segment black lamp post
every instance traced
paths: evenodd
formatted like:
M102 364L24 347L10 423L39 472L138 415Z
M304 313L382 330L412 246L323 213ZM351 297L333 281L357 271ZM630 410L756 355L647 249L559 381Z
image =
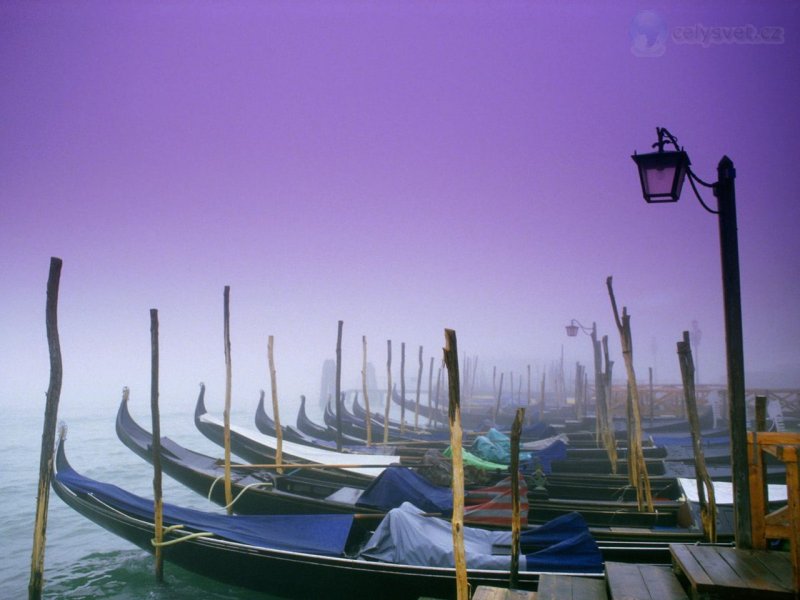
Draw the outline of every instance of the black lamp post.
M594 326L590 328L583 326L580 322L575 319L571 319L570 323L565 326L566 330L567 336L572 337L576 337L580 329L582 331L588 335L592 335L592 332L595 331Z
M595 375L595 403L597 406L597 399L601 398L600 402L604 402L604 389L602 377L602 371L600 345L597 339L596 327L596 323L593 323L591 328L583 326L580 322L575 319L571 319L570 323L565 326L567 336L572 337L577 337L579 330L591 337Z
M728 396L732 459L731 461L734 496L735 531L737 547L752 548L748 470L742 322L738 243L735 198L735 169L731 159L724 155L717 166L718 181L707 184L692 172L688 155L677 143L677 139L664 128L657 128L658 140L653 146L657 151L652 153L632 156L638 167L644 198L647 202L675 202L679 198L684 178L688 175L690 185L704 209L718 216L721 258L726 344ZM717 199L717 210L713 210L706 205L697 189L697 183L712 189ZM666 151L663 146L669 143L675 150Z

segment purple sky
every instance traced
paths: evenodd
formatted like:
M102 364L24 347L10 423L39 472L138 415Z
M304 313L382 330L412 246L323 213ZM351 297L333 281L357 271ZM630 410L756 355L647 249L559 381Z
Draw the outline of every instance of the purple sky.
M181 408L192 405L199 380L208 383L211 403L221 403L223 389L222 287L231 285L234 398L252 405L260 388L268 389L267 335L274 334L279 389L284 397L317 396L322 361L334 353L338 319L344 320L344 381L352 386L360 380L361 335L368 337L370 357L385 374L386 340L407 345L407 373L415 373L417 347L440 358L444 327L457 329L460 351L507 370L530 362L537 373L564 351L568 366L591 361L588 340L566 338L563 327L573 316L609 335L618 376L624 371L604 278L613 274L618 301L631 312L638 377L654 366L659 381L679 382L675 344L696 318L703 333L697 358L701 381L724 381L724 341L717 219L703 211L687 187L679 204L648 206L643 201L631 153L648 151L658 125L668 127L688 150L697 175L713 181L718 160L726 153L736 162L746 364L753 384L800 386L799 168L800 2L613 2L435 2L9 2L0 4L0 276L4 287L0 326L0 403L42 402L49 368L43 319L49 257L64 259L59 314L65 373L62 407L88 401L115 405L125 384L142 403L149 397L149 308L160 309L162 402ZM735 26L771 38L751 41L723 37L734 32ZM637 47L649 22L666 35ZM692 35L708 36L703 43L680 43Z

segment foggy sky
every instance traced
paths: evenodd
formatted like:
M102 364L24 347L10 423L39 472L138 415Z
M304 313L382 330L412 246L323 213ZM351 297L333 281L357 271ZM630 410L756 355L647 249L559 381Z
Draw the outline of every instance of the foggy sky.
M544 369L564 352L567 368L591 361L589 338L567 339L563 327L574 317L610 336L613 358L623 365L605 282L612 275L619 304L631 312L637 374L644 380L651 365L662 382L680 382L675 344L696 319L703 334L696 355L701 382L724 382L724 337L717 219L700 208L687 185L679 204L646 206L630 154L648 151L658 125L667 127L686 147L698 176L714 181L718 159L727 154L736 164L747 385L800 386L800 318L798 121L800 4L793 2L354 2L8 2L0 4L0 278L2 282L0 404L43 403L49 374L44 321L45 291L50 256L64 259L58 319L65 368L61 412L81 402L114 407L124 385L143 403L149 396L149 308L159 309L162 403L189 411L200 381L207 382L210 406L219 406L224 390L222 299L224 285L231 285L234 399L254 405L260 389L268 389L267 336L274 334L280 396L317 398L322 361L335 355L337 320L344 320L344 382L360 382L362 334L379 377L385 377L386 340L392 339L396 370L401 341L407 344L407 379L415 377L418 345L439 361L446 327L457 330L460 350L486 367ZM648 9L667 32L651 57L636 50ZM775 37L760 40L723 38L736 27Z

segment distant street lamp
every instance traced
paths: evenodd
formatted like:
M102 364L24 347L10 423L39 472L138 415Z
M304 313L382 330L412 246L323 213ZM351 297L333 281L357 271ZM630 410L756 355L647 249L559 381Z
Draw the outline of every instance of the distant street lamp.
M571 319L570 324L566 325L566 332L569 337L576 337L580 329L587 335L592 335L592 332L595 331L594 326L590 328L583 326L580 322L575 319Z
M632 156L638 167L644 199L648 202L676 202L680 195L684 178L688 175L689 182L698 200L705 210L718 216L725 325L729 416L732 457L731 461L734 496L735 532L737 547L752 548L752 536L750 520L750 500L748 474L743 344L739 260L735 198L735 170L732 160L724 155L717 167L718 181L709 184L693 174L687 153L677 144L677 138L660 126L657 130L658 140L653 146L658 152ZM704 202L697 189L698 184L712 189L717 201L717 210L713 210ZM671 144L675 150L665 151L665 144Z
M567 336L575 338L580 330L591 338L592 345L595 376L595 405L597 405L597 399L600 398L603 403L604 391L601 372L601 357L599 344L597 342L596 325L594 322L591 328L583 326L580 322L575 319L571 319L570 323L565 326Z
M699 345L702 338L702 331L699 327L698 320L693 320L692 323L691 340L694 346L694 355L695 377L697 383L699 384L701 380L700 378L699 357Z

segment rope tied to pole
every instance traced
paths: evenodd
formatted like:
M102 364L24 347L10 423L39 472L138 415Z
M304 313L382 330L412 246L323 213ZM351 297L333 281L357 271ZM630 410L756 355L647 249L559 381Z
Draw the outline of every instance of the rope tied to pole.
M273 482L255 482L244 487L230 502L223 507L227 510L233 507L233 506L244 493L254 487L265 487L270 488L273 486ZM212 493L214 488L219 481L225 479L225 475L220 475L212 482L206 499L211 500Z
M184 542L200 538L213 537L213 532L195 532L193 533L187 533L182 537L166 541L158 541L155 537L150 540L154 548L161 548L178 544ZM185 526L181 524L177 524L163 528L162 535L163 535L177 531L180 533L184 533L180 530Z

